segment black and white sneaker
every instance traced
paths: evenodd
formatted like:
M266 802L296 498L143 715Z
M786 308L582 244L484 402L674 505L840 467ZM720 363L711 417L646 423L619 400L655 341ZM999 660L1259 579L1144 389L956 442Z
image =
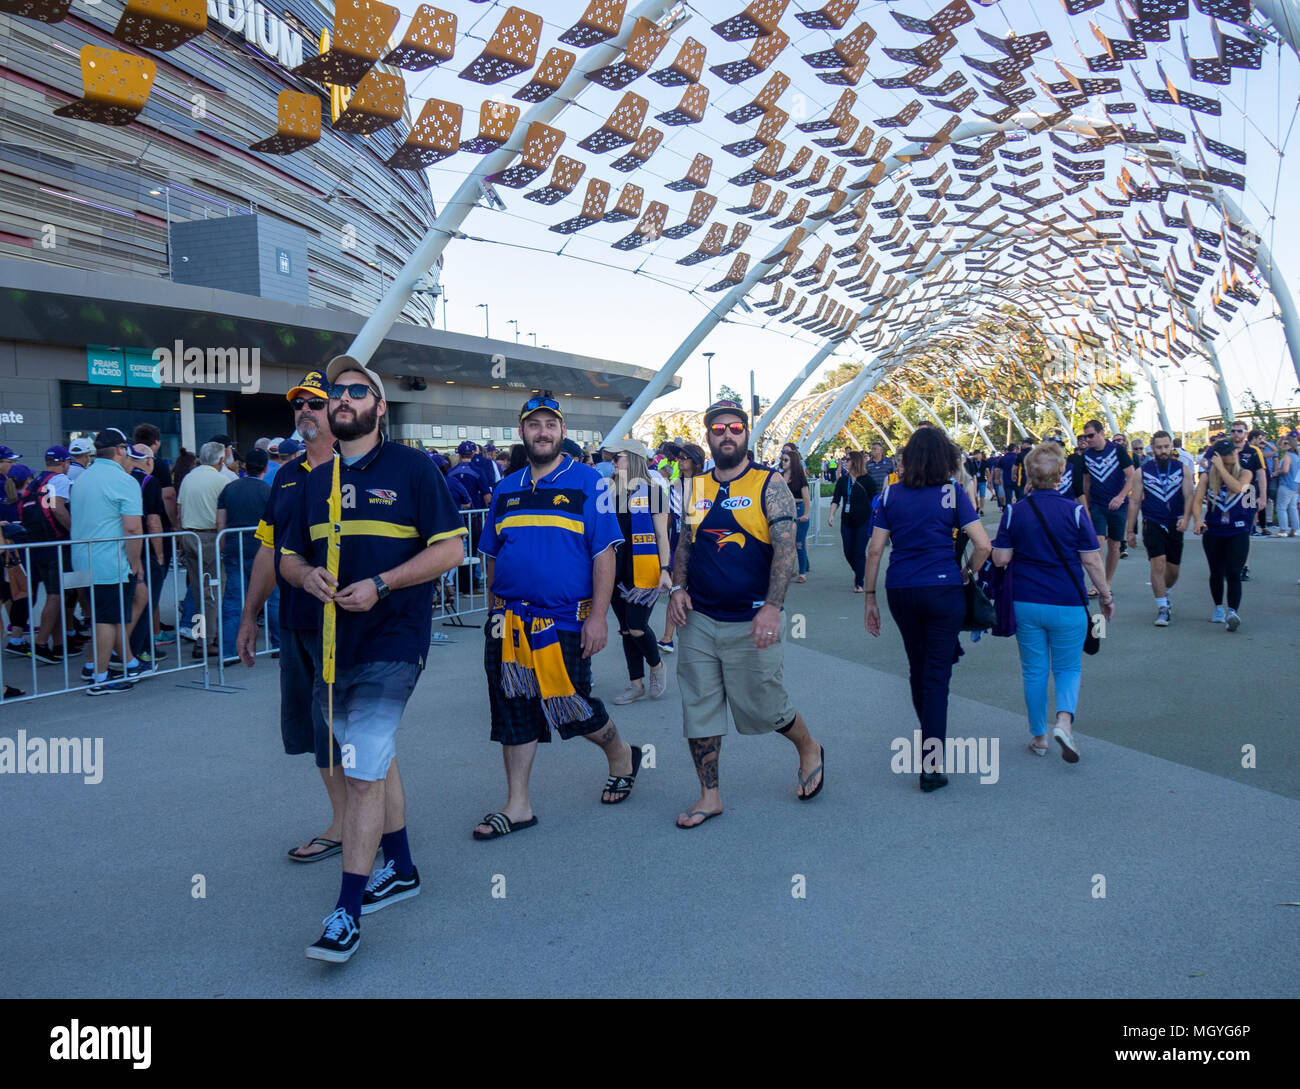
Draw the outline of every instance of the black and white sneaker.
M93 696L116 694L121 694L131 691L135 685L135 681L123 680L115 680L110 678L102 682L90 684L85 690L88 695Z
M15 641L11 640L6 642L5 647L5 652L18 657L27 658L31 658L32 654L30 649L25 641L21 640Z
M33 654L37 661L46 664L59 664L63 662L64 658L61 647L55 647L48 645L43 645L37 644L34 649Z
M344 907L337 907L323 922L325 928L321 938L306 948L306 956L310 959L315 959L335 963L342 963L348 960L358 948L360 935L358 923Z
M84 663L80 672L80 678L83 683L89 684L94 682L95 676L94 666L89 663Z
M392 862L386 862L382 868L372 875L366 887L362 900L361 915L370 914L392 904L418 895L420 891L420 882L417 870L414 866L410 875L397 875Z

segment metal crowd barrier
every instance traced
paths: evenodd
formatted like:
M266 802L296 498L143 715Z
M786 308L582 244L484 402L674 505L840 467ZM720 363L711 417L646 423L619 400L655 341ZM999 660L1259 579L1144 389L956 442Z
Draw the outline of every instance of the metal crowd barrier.
M248 581L254 560L263 546L255 537L256 527L231 527L223 530L215 536L216 563L219 574L217 590L216 612L219 619L217 636L218 652L216 657L218 684L228 688L226 678L227 660L236 657L237 649L227 637L229 625L238 631L248 590ZM255 645L254 656L271 655L278 651L278 608L272 613L271 602L278 599L274 590L261 607L258 639ZM233 619L228 626L227 619L229 614Z
M188 537L198 541L198 535L190 531L37 542L5 542L1 547L7 580L13 571L20 571L26 583L30 634L21 636L31 654L28 664L18 665L9 647L9 633L0 657L0 687L30 685L30 692L4 701L4 705L80 690L88 684L67 652L68 637L76 632L71 620L78 605L91 626L85 659L93 668L99 633L98 609L94 594L90 558L93 547L141 542L140 566L144 576L145 599L133 625L128 618L138 606L125 600L127 581L132 578L129 555L124 566L120 550L115 549L119 619L116 638L121 638L123 667L132 658L131 637L137 624L147 624L147 646L154 668L141 675L152 677L202 668L205 688L208 683L208 661L184 663L179 658L180 632L185 622L181 612L183 576L180 542ZM49 597L42 574L55 566L60 606L51 641L65 650L58 665L38 662L36 642L41 616ZM175 646L178 660L162 669L157 667L167 648L154 640L155 603L168 576L173 578L172 626L177 634ZM154 558L153 542L164 539L172 542L170 562L161 566ZM109 672L109 680L122 679L126 672Z
M445 626L468 627L464 617L478 613L485 613L489 605L486 583L486 559L479 554L478 546L488 509L474 509L459 512L469 534L462 538L464 545L464 556L460 565L443 575L435 587L433 609L434 619L442 621ZM434 642L442 641L435 632Z

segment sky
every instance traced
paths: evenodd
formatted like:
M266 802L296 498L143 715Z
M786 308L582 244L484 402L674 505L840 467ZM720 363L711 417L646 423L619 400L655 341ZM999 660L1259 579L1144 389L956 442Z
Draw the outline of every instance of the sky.
M662 239L626 254L610 247L635 224L600 224L566 237L546 228L575 214L590 177L611 181L610 207L625 181L646 187L646 200L665 200L670 226L683 220L693 194L666 192L700 151L715 159L708 191L719 198L713 217L731 226L739 217L724 210L745 203L750 188L724 182L751 162L720 150L723 144L751 136L757 122L733 126L721 114L753 99L772 70L732 87L707 73L707 66L746 55L751 42L724 42L710 25L743 9L743 0L694 0L654 68L668 65L687 34L707 46L706 80L713 94L704 122L694 126L664 127L652 115L676 106L682 88L662 88L643 76L627 88L650 99L648 122L664 129L666 138L647 164L623 176L608 167L622 151L595 156L575 144L600 126L624 93L592 84L551 123L569 135L561 151L589 164L573 195L548 208L522 199L550 175L521 190L499 189L506 210L475 209L443 255L446 328L501 339L537 344L658 369L722 295L702 291L726 273L730 256L683 268L674 261L694 248L703 231L680 240ZM1149 46L1148 60L1126 65L1124 97L1148 109L1155 124L1191 131L1186 109L1144 103L1132 75L1148 87L1159 87L1158 59L1177 87L1222 100L1222 117L1195 115L1207 136L1247 151L1247 192L1232 194L1272 248L1292 284L1300 272L1300 200L1295 199L1300 62L1289 47L1267 46L1262 71L1235 70L1229 87L1192 82L1181 54L1179 31L1186 30L1191 57L1215 55L1207 19L1193 10L1190 20L1175 23L1171 42ZM897 113L912 92L877 88L870 77L901 74L908 66L885 57L881 46L914 46L921 40L890 18L889 7L924 19L944 6L934 0L861 4L845 31L806 30L792 16L822 7L822 0L793 0L780 25L793 39L775 65L795 80L779 104L793 115L782 135L789 156L810 138L792 128L800 120L826 116L841 90L818 82L798 55L825 48L864 18L878 33L853 113L867 121ZM712 352L712 388L724 383L747 393L752 369L760 396L775 397L822 344L806 332L738 308L712 333L680 373L682 389L655 402L654 409L704 407L708 398L704 352ZM1041 29L1051 34L1053 47L1037 55L1033 71L1050 82L1061 79L1052 61L1086 76L1074 39L1086 55L1101 52L1087 28L1090 18L1114 39L1126 36L1112 3L1068 20L1058 2L1004 0L976 11L976 22L957 29L959 44L932 83L961 65L957 55L996 56L974 33L977 26L999 36ZM1236 402L1248 387L1277 406L1300 404L1300 389L1268 291L1256 307L1243 306L1230 324L1207 314L1220 333L1216 346ZM457 53L447 65L406 76L413 114L431 97L464 104L463 141L475 134L482 102L495 96L507 102L528 73L490 88L457 78L501 20L509 4L441 0L459 19ZM1188 419L1219 410L1204 364L1191 362L1185 385L1169 380L1165 395L1176 428ZM585 8L584 0L533 0L529 7L544 17L539 59ZM462 151L426 171L440 208L480 160ZM912 124L893 132L896 150L904 133L933 133L948 115L928 106ZM757 225L743 248L755 259L789 234ZM847 344L801 387L806 394L826 370L847 359L864 359L861 349ZM1106 189L1113 193L1123 149L1107 149ZM1147 396L1133 426L1148 427L1155 418ZM748 301L766 304L773 289L759 286ZM1218 215L1200 213L1199 223L1217 229ZM417 4L398 0L408 16ZM981 95L980 109L996 107Z

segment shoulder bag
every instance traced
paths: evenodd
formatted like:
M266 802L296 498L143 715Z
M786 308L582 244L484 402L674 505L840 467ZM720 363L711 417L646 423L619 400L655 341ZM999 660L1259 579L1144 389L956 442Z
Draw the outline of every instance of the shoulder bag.
M964 583L965 603L965 614L961 630L972 632L981 632L995 628L997 622L997 615L993 602L973 576ZM960 515L957 508L957 484L951 484L954 491L954 523L958 534L961 535ZM964 546L957 560L959 569L964 559Z
M1082 584L1067 561L1063 552L1043 517L1034 503L1032 496L1026 496L1026 500L1038 519L1041 526L1058 559L1065 568L1080 595L1086 614L1086 632L1083 650L1090 655L1096 655L1100 649L1100 639L1095 632L1092 613L1089 608L1089 600Z

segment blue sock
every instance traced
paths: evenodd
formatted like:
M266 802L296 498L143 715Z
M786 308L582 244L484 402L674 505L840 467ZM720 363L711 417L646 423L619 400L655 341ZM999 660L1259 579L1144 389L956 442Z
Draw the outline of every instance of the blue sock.
M358 874L345 871L342 874L342 882L340 895L336 907L343 907L352 915L353 919L359 921L364 890L369 878L369 874Z
M411 874L414 869L408 843L406 826L396 831L383 834L381 838L381 845L384 852L385 861L392 863L397 873L404 876Z

